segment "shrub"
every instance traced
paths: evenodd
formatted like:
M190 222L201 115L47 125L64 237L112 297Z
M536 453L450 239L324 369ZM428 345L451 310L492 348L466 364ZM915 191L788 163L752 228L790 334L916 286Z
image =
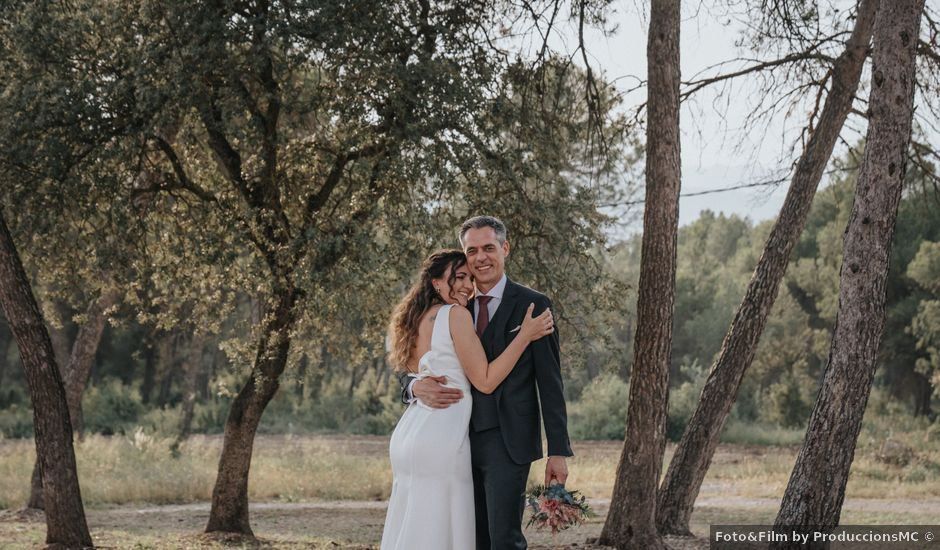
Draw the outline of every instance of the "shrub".
M144 431L164 436L175 436L179 430L181 418L181 407L178 405L173 407L155 408L151 409L139 417L139 425Z
M404 406L400 401L397 383L390 384L387 393L383 395L375 393L375 384L363 383L349 397L347 380L338 380L328 385L318 397L299 401L292 392L279 392L266 409L259 429L261 433L273 434L323 432L335 432L355 434L382 435L390 434L404 410Z
M743 421L732 417L728 420L720 437L721 443L769 446L791 446L801 444L805 434L805 430L800 428L784 428L759 422Z
M698 404L707 375L707 371L696 358L691 364L684 364L680 366L680 372L687 381L675 388L670 390L666 428L666 436L668 440L675 442L680 440L688 423Z
M85 392L83 400L83 412L86 432L110 435L117 433L130 433L137 425L140 417L144 411L144 406L137 390L129 386L125 386L119 380L113 379L89 388Z
M583 391L580 399L570 405L569 431L572 438L581 439L605 439L622 440L625 436L625 431L629 397L629 386L615 374L603 374L594 379Z
M214 434L223 432L226 419L233 399L225 397L217 397L206 401L197 401L194 405L194 413L192 431L195 433Z
M33 438L33 416L31 408L27 406L11 405L11 406L0 410L0 436L7 438Z
M813 407L804 401L798 383L792 375L787 375L781 381L770 386L767 397L767 408L762 412L765 419L779 426L787 428L794 428L805 426Z

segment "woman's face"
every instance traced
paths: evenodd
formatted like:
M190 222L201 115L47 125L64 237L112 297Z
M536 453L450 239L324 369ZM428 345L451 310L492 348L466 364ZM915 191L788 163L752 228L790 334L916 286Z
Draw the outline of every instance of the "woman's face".
M448 304L458 304L462 306L466 306L468 302L473 296L475 291L472 277L466 263L456 269L455 279L453 285L447 284L453 268L449 268L444 272L443 277L432 281L435 287L439 289L441 298Z

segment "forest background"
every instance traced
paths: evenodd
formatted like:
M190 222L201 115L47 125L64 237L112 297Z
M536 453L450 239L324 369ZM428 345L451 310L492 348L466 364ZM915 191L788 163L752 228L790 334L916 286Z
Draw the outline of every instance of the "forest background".
M2 216L38 302L68 399L69 417L80 442L126 442L139 451L158 449L164 460L193 456L201 435L225 434L233 444L222 456L208 531L247 532L247 459L235 449L262 436L389 435L402 411L396 377L385 359L387 320L423 257L438 247L454 247L459 221L480 212L500 216L510 226L509 276L552 296L559 321L571 436L579 440L624 440L633 366L642 235L622 232L640 217L646 165L643 106L624 106L624 91L591 66L582 37L566 52L545 38L557 16L576 26L605 26L609 2L547 3L506 3L504 7L368 2L296 11L294 3L225 2L192 8L145 3L125 12L104 1L66 6L18 3L0 28L0 66L12 77L2 96ZM928 4L919 44L913 133L888 270L885 327L859 447L880 461L863 475L909 487L939 481L940 313L940 207L934 138L938 26ZM865 71L837 154L828 164L721 440L726 443L794 447L802 441L826 369L839 306L843 235L851 214L865 143L851 125L865 123L864 98L872 76ZM678 229L666 438L680 440L775 223L707 211ZM745 2L728 11L755 23L743 29L738 47L776 61L732 60L743 69L683 80L683 101L716 86L727 103L737 92L726 83L748 76L757 83L759 98L745 129L761 125L765 114L805 114L806 131L781 148L793 153L766 188L785 186L817 122L846 38L870 1L851 11L832 7L785 11L805 4ZM27 369L9 322L0 323L0 428L8 483L0 493L0 508L15 508L42 495L37 470L22 475L37 413L31 404ZM212 475L203 468L202 490L187 494L185 483L156 498L164 503L206 499ZM114 499L95 496L94 504L136 500L132 490ZM383 488L338 496L383 498ZM144 466L124 453L116 461ZM95 451L79 442L80 456Z
M221 433L234 388L242 376L236 343L249 335L219 322L216 334L198 335L199 329L160 324L127 306L110 308L83 402L85 429L88 433L131 434L137 429L174 437L182 429L195 433ZM850 157L838 161L838 170L818 193L805 231L793 256L752 368L748 371L723 440L731 443L798 443L814 400L826 358L836 311L842 233L850 210L857 159ZM320 336L300 337L282 388L262 417L261 433L313 433L390 434L402 410L398 380L384 359L384 327L397 292L406 285L415 264L402 263L404 269L336 288L339 293L351 292L382 306L368 312L335 310ZM940 395L940 231L937 197L923 174L913 170L900 208L888 287L888 317L870 415L902 419L901 425L928 425L937 418L936 400ZM668 428L668 439L677 441L695 406L702 384L753 270L772 222L704 212L697 220L679 229L676 312ZM559 301L571 435L577 439L622 439L626 413L640 239L638 235L593 250L600 276L622 284L602 292L607 308L578 307ZM0 429L5 438L32 438L32 414L15 343L6 325L0 325L0 382ZM46 312L65 363L82 317L83 295L46 283ZM514 254L507 271L524 283L539 286L532 269ZM445 227L440 234L425 237L439 246L454 246ZM232 307L248 311L253 307L250 296L234 297ZM557 277L551 264L546 264L542 277ZM526 245L510 236L515 252ZM554 207L547 204L542 212L551 217ZM368 290L385 292L373 298Z

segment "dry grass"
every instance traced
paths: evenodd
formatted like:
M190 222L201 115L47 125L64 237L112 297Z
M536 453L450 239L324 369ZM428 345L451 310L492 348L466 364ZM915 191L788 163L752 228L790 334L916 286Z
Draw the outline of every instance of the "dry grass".
M177 457L170 453L170 439L162 439L138 433L134 436L90 436L75 445L84 503L93 506L144 502L159 504L197 502L210 500L221 446L221 438L217 436L195 436L183 444ZM384 450L387 442L381 438L370 438L357 448L357 438L317 436L305 437L275 436L259 436L255 446L249 490L252 500L278 500L293 501L313 498L370 500L387 498L390 487L390 475ZM26 440L0 440L0 509L18 507L27 500L30 476L35 456L33 442Z
M185 443L176 457L170 451L171 440L140 434L129 436L91 436L77 443L76 451L84 501L91 507L132 503L170 504L209 501L222 442L220 436L195 436ZM252 501L298 502L314 499L339 500L386 500L391 481L385 436L258 436L255 447L249 490ZM721 445L718 450L701 491L700 498L731 496L747 498L779 498L785 488L798 448ZM935 498L940 492L940 452L931 445L919 448L910 464L902 467L880 463L875 446L862 446L857 453L847 491L847 498L877 498L912 499ZM568 484L595 500L609 498L622 444L608 441L584 441L573 444L577 456L568 461L571 474ZM33 441L25 440L0 440L0 509L19 508L27 499L34 454ZM544 482L544 460L533 464L529 483L533 485ZM667 463L673 453L671 444L667 450Z
M365 436L259 436L256 442L250 485L252 524L261 544L214 540L199 534L205 526L221 441L219 437L196 436L183 445L178 456L170 454L170 441L139 434L127 437L90 437L77 445L77 455L89 524L98 547L161 550L241 548L376 549L384 519L384 504L390 485L386 438ZM765 524L773 521L798 448L722 445L718 451L701 492L691 525L698 537L706 536L710 524ZM940 511L940 473L931 465L940 462L940 453L932 444L918 446L912 463L903 467L885 465L876 459L877 446L864 443L857 454L841 522L848 524L934 523ZM570 460L569 486L582 490L593 502L600 515L581 528L561 535L557 543L585 548L584 540L599 535L621 449L620 442L574 442L576 457ZM34 454L32 441L0 441L0 508L19 508L26 499ZM15 513L0 511L0 550L33 549L44 540L45 526L41 517L25 518ZM528 533L533 549L551 547L552 541L545 534ZM544 460L533 465L530 483L542 483ZM700 539L680 543L681 548L707 548ZM167 507L171 503L194 503Z

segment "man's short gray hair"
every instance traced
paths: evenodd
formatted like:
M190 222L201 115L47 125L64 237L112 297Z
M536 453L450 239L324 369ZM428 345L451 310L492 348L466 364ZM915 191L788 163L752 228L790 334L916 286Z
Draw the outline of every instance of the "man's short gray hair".
M505 224L498 218L491 216L482 215L473 217L465 221L461 226L458 235L459 241L462 247L465 234L471 229L478 229L486 227L491 227L494 231L499 244L502 245L507 239L507 230Z

